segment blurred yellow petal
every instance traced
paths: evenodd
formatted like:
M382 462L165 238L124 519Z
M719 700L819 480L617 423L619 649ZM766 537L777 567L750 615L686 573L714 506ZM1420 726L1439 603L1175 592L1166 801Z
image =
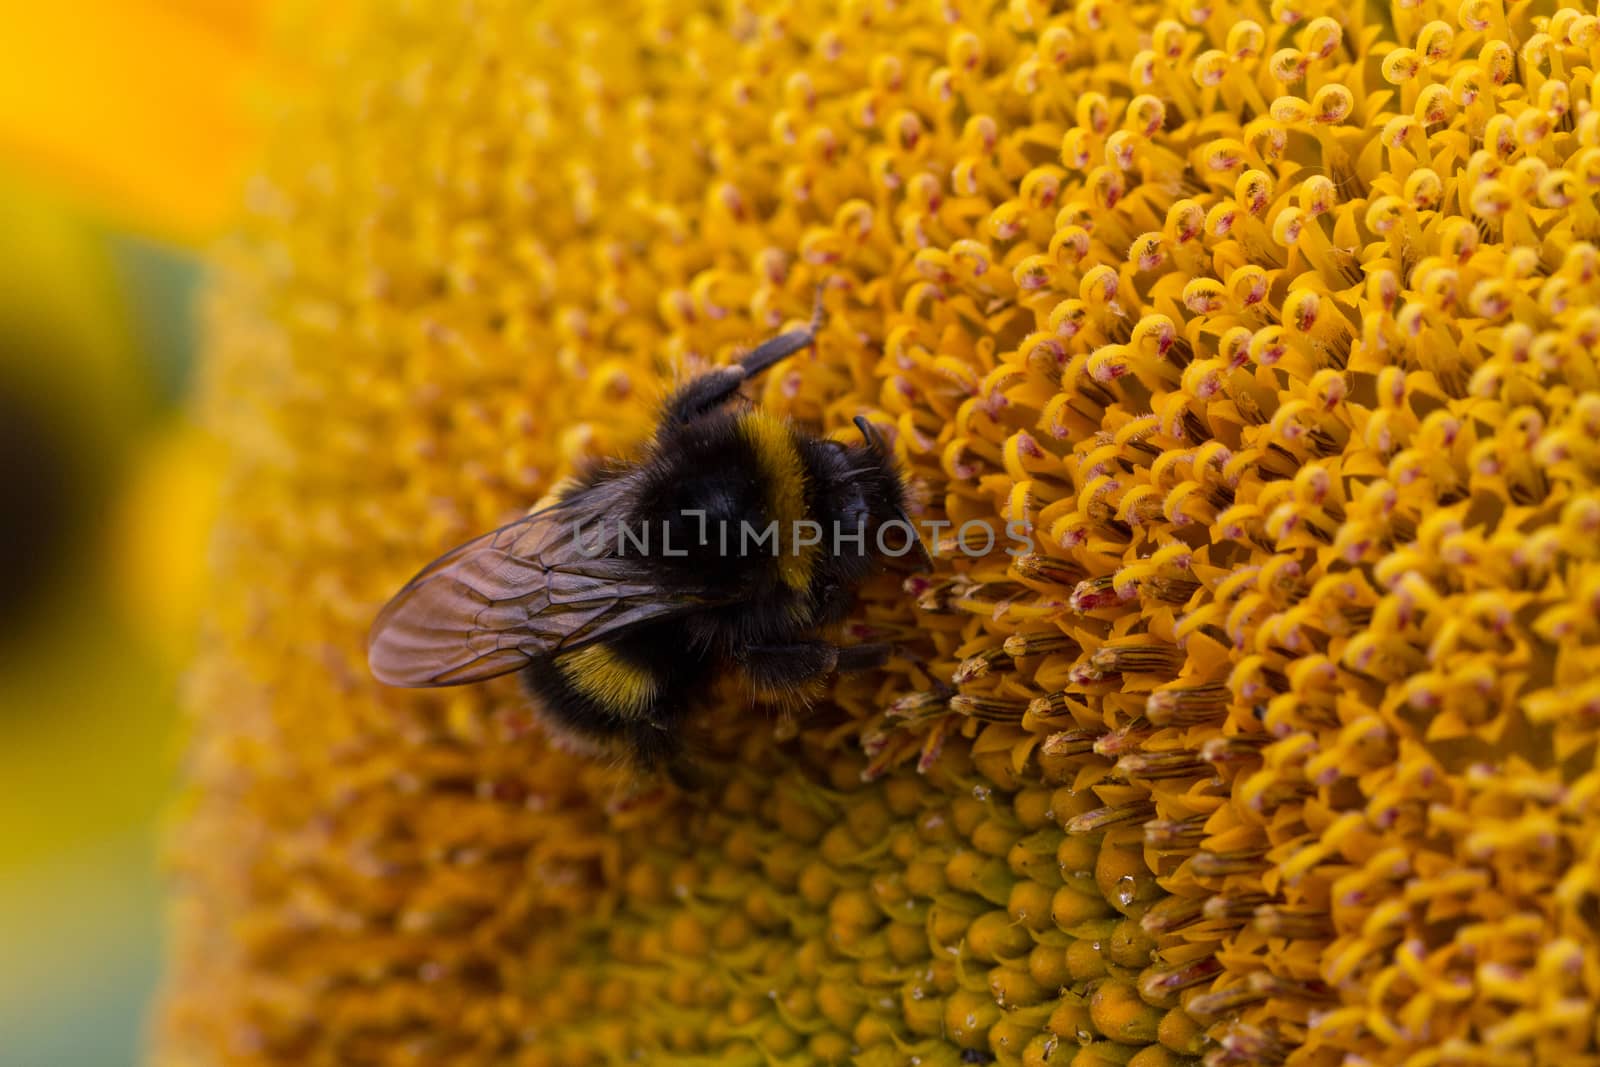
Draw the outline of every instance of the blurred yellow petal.
M143 1001L155 979L157 928L154 828L168 770L175 706L172 662L151 653L179 649L183 630L168 623L174 612L191 609L193 595L184 579L200 554L182 536L199 501L165 457L181 450L161 446L150 463L139 462L155 408L175 391L187 349L188 267L168 251L109 232L35 172L28 181L0 173L0 229L7 243L0 270L0 537L0 774L8 799L0 813L0 942L37 965L0 981L0 1032L5 1032L8 1063L118 1063L137 1040ZM114 505L125 494L130 502L120 523ZM159 586L165 598L138 594Z
M107 553L117 571L117 583L128 617L139 620L139 637L145 646L159 654L165 662L176 663L189 653L204 587L205 544L213 518L216 472L214 445L206 434L189 424L171 426L145 442L124 490Z
M129 419L129 411L145 396L132 350L130 318L118 300L116 270L102 238L56 198L0 177L0 231L6 234L7 254L0 258L0 326L4 327L9 342L0 348L0 386L47 410L49 416L83 428L83 434L98 443Z
M192 242L218 232L239 199L239 187L261 137L248 103L256 87L287 81L290 67L278 43L287 39L285 6L262 0L183 0L177 3L132 0L47 4L7 0L0 7L7 33L0 37L0 163L69 192L115 223L166 238Z
M147 425L154 397L117 270L103 234L57 201L0 181L0 231L7 234L7 255L0 258L0 330L9 342L0 348L0 496L6 506L0 536L0 710L0 774L12 802L0 816L0 870L128 831L149 817L159 792L158 755L165 744L172 703L169 685L134 641L111 593L111 561L119 552L105 514L121 490L129 456ZM97 789L65 790L71 781L96 783Z

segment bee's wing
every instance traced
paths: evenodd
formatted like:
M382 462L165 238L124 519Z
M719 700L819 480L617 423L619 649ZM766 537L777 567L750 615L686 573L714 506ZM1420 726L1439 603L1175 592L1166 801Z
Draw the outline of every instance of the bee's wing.
M380 612L369 634L368 657L373 676L390 685L414 687L448 686L480 681L525 667L534 656L578 647L641 623L693 610L705 603L685 594L669 595L650 579L645 561L586 555L579 541L594 550L607 504L617 500L617 488L603 484L472 540L444 555L415 576Z

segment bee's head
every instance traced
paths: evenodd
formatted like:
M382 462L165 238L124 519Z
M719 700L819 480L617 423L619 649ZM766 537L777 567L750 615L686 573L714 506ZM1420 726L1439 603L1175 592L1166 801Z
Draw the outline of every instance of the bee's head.
M863 448L852 449L852 482L859 490L859 502L864 514L865 524L872 536L869 543L875 550L884 545L886 550L875 552L894 567L920 571L931 570L931 560L915 526L907 512L907 490L892 453L875 427L861 415L853 419L864 440Z

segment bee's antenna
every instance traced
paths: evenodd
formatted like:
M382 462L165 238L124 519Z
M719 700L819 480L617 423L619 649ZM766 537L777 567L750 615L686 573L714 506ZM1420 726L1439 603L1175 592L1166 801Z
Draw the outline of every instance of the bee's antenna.
M781 360L813 344L826 320L826 315L822 300L824 287L819 285L816 291L813 314L806 327L784 333L767 341L746 355L738 364L744 379L752 378Z
M659 433L676 426L681 426L730 400L742 384L792 355L814 344L826 318L822 300L823 286L819 285L816 292L813 314L807 326L781 334L766 341L748 353L735 364L715 369L680 386L667 401Z
M886 458L891 455L884 440L875 426L862 415L857 415L853 421L868 445L875 451Z

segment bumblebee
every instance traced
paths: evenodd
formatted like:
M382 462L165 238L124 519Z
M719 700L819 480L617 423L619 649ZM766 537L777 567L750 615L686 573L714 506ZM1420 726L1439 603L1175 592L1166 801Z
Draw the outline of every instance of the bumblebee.
M882 645L835 646L821 632L848 617L859 585L876 570L926 570L930 561L906 515L906 488L887 447L865 418L855 420L864 440L858 446L816 437L740 399L739 388L763 371L812 344L821 320L820 306L809 326L768 339L739 362L690 379L671 394L640 458L597 465L560 494L555 503L456 548L422 570L383 608L372 626L368 647L370 669L380 681L396 686L427 687L473 683L516 671L552 731L587 748L621 754L642 770L685 771L682 724L715 676L733 669L763 696L801 704L832 671L875 667L888 653Z

